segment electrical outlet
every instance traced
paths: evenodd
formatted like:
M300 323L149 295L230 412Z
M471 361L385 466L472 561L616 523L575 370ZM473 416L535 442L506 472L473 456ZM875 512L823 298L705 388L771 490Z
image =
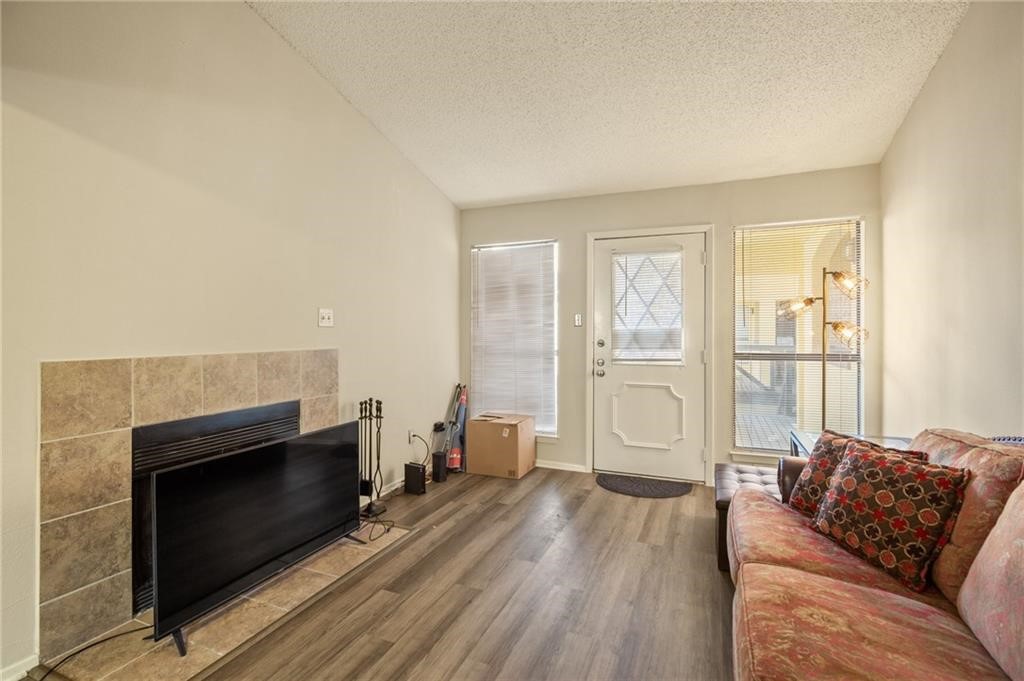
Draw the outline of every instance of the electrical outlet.
M334 327L334 312L332 308L318 308L318 327Z

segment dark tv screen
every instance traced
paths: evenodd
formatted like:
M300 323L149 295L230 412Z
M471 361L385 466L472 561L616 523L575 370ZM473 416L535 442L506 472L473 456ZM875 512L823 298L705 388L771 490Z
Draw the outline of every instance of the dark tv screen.
M152 474L155 638L166 635L358 527L358 423L349 423Z

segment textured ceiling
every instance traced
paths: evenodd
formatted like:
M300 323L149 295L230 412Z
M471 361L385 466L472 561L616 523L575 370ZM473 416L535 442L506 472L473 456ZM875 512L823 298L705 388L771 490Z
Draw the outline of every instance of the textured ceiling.
M752 178L878 162L967 7L946 3L733 3L268 3L250 5L395 144L457 205L465 207Z

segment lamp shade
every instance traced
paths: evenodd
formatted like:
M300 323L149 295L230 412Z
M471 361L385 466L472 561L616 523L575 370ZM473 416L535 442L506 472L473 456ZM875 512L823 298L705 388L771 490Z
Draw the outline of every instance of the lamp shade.
M838 289L852 299L858 296L868 284L868 280L853 273L845 272L833 272L831 276Z
M816 299L811 297L787 300L779 302L776 309L777 316L782 318L791 319L811 309L812 306Z
M867 339L868 335L867 330L852 323L840 321L828 323L833 333L842 343L851 348L855 348L857 344Z

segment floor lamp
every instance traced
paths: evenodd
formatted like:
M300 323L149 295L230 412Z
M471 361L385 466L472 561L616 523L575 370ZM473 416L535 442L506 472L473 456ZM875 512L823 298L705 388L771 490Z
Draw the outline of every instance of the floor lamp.
M832 271L822 267L822 292L821 296L789 300L779 304L777 315L790 319L810 310L814 303L820 301L822 306L822 316L821 351L822 357L821 380L821 412L822 430L826 429L826 396L827 362L829 330L848 347L853 348L868 337L868 331L849 321L830 321L828 314L829 280L833 282L838 289L852 299L856 299L867 285L867 280L853 273L838 271Z

